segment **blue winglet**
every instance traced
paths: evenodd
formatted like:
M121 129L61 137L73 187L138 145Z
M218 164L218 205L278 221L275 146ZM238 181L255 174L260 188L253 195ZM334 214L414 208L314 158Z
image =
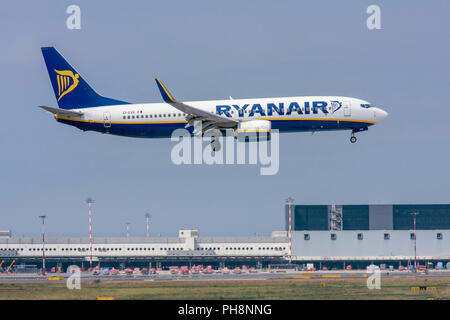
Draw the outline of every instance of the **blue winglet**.
M163 100L168 103L180 103L174 99L170 92L169 92L161 81L160 79L156 78L155 80L162 96Z

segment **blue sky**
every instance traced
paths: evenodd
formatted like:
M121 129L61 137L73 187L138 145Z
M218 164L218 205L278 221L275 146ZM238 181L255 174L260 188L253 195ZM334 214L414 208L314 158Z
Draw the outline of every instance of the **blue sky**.
M299 203L315 204L398 203L447 203L450 186L449 150L450 52L448 16L450 2L442 1L247 1L212 2L208 1L121 2L99 1L6 1L0 14L1 66L0 90L2 101L0 176L0 228L12 229L14 236L37 236L40 232L38 215L47 214L48 236L88 236L87 196L94 197L94 235L99 236L123 236L126 222L131 222L131 236L145 235L145 212L153 213L151 231L153 235L175 236L179 228L199 228L201 235L265 235L284 226L283 206L285 197L292 196ZM37 105L57 105L39 48L53 44L101 95L133 102L161 102L153 79L160 76L179 100L196 100L287 96L310 95L342 95L365 99L389 112L388 120L358 135L358 143L349 144L349 132L281 134L280 143L280 172L273 176L260 176L258 166L175 166L170 160L171 141L163 139L133 139L82 131L58 123ZM81 30L67 30L66 7L75 3L81 7ZM366 9L371 3L381 6L381 30L368 30Z

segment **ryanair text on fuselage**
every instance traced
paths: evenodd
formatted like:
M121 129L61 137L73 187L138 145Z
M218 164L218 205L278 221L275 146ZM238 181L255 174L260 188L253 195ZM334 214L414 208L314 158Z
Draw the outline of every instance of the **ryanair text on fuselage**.
M328 103L325 101L306 101L302 103L294 102L296 101L287 103L282 102L278 103L267 103L265 109L260 103L253 104L250 108L250 104L244 104L240 106L236 104L228 105L216 105L216 113L219 115L224 115L228 117L232 117L231 110L236 111L239 117L244 117L248 111L248 117L252 117L258 114L261 116L286 115L290 115L296 113L300 115L307 114L318 114L319 111L325 114L330 113L328 109ZM331 101L332 109L332 113L336 112L342 105L342 103L338 101Z

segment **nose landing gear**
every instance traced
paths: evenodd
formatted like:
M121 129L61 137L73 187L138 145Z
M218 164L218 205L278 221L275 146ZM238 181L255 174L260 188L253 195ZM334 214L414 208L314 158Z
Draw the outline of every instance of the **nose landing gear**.
M350 142L352 143L356 143L357 139L355 136L355 132L353 130L350 138Z
M361 128L353 128L351 133L350 142L352 143L356 143L357 139L355 136L355 133L358 132L367 131L368 129L367 127L363 127Z

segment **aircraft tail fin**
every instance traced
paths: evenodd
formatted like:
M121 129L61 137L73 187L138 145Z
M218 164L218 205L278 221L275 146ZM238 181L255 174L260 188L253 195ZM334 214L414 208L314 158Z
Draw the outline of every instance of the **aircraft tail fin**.
M68 110L69 109L87 108L91 107L112 105L129 104L126 102L104 97L98 94L64 58L54 47L41 47L42 52L57 101L59 108Z

